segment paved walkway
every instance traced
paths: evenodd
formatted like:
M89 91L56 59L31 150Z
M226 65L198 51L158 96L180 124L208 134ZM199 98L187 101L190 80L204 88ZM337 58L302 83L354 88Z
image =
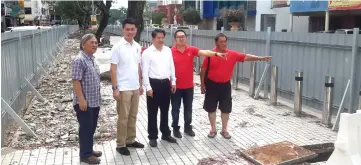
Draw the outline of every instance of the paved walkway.
M267 100L255 100L248 96L246 92L241 90L233 91L233 111L230 117L229 128L232 138L227 140L218 134L213 140L207 137L210 127L208 120L207 114L202 108L204 96L200 94L200 89L196 85L193 106L193 124L196 135L195 137L183 136L183 138L178 140L178 144L172 144L159 140L158 148L152 148L148 145L147 132L147 114L145 96L143 95L140 100L140 107L137 122L137 140L146 145L145 149L130 149L132 156L122 156L115 151L116 144L114 139L95 146L95 149L103 152L102 160L101 164L115 165L119 165L123 164L127 165L150 164L154 165L159 164L177 165L182 164L188 165L193 164L197 164L200 159L209 157L229 155L237 149L263 145L287 140L300 145L306 145L330 142L334 142L336 138L336 133L327 128L321 126L318 118L309 116L299 117L294 116L291 108L283 105L276 106L271 106ZM31 165L35 164L42 165L61 165L80 164L78 154L79 151L77 147L69 148L50 148L52 149L41 148L34 150L20 150L1 156L1 164L6 165L27 164ZM104 70L109 67L108 53L110 49L99 50L98 61L104 63ZM247 161L239 159L234 161L231 156L226 157L228 164L249 164ZM112 91L110 86L106 86L101 90L103 96L112 97ZM218 132L221 127L220 117L218 112L217 124ZM120 37L112 37L110 42L115 43ZM180 121L180 125L183 126L183 117L181 112ZM197 75L194 82L199 82ZM169 112L169 118L171 123L171 115Z
M102 160L101 164L115 165L116 164L124 164L128 165L135 164L166 164L173 165L183 164L187 165L192 164L197 164L200 159L212 156L234 153L236 149L247 148L288 140L299 145L305 145L330 142L334 142L336 138L336 134L330 130L319 125L319 119L314 117L307 116L299 118L294 116L290 108L282 105L274 107L266 100L255 100L248 96L246 92L241 90L233 91L233 111L230 118L229 129L233 139L227 140L218 134L215 139L209 139L207 135L209 128L207 115L202 108L202 101L204 96L200 94L199 87L195 87L195 93L193 107L193 123L196 134L194 138L186 136L178 140L178 144L172 144L159 140L158 148L151 148L147 143L147 116L145 96L141 97L139 114L137 122L137 140L147 145L144 149L130 149L132 156L122 156L115 151L116 144L114 140L106 142L95 146L95 149L103 152ZM66 165L75 164L79 164L78 150L77 146L72 148L56 148L48 149L42 148L34 150L21 150L1 156L1 165L30 164L47 165L56 164L62 164ZM111 94L111 87L102 90L104 94ZM245 160L233 164L248 164ZM221 127L221 122L217 120L218 131ZM183 125L183 120L180 120L180 124ZM183 115L179 118L183 119ZM219 115L217 119L220 119Z

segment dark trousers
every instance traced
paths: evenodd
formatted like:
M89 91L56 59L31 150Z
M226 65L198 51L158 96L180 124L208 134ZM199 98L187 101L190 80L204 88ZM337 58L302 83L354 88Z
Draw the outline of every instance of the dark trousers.
M95 132L97 126L97 122L98 120L100 107L88 107L86 111L81 111L79 106L78 104L74 106L74 109L76 113L77 119L79 123L79 140L80 150L79 155L81 159L84 159L89 157L92 156L93 148L93 136Z
M155 79L151 79L150 77L150 84L152 88L153 92L153 97L151 97L147 96L147 100L148 122L148 134L149 134L148 138L151 140L157 139L158 137L157 117L158 111L158 107L160 110L160 130L162 133L162 137L170 136L171 131L170 131L168 123L168 114L170 103L170 98L171 92L170 81L167 79L161 79L163 80Z
M192 129L191 125L192 119L192 106L194 91L193 86L192 88L184 89L177 89L175 93L171 95L172 111L172 120L173 118L172 124L173 130L175 130L179 131L180 127L178 124L179 122L179 117L181 102L183 98L184 114L184 128L185 130L190 129Z

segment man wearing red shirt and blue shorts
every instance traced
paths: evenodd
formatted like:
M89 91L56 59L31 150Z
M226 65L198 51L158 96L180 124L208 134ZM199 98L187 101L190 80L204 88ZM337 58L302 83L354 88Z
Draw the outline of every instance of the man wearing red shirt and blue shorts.
M178 126L180 108L182 99L183 97L184 113L184 132L190 136L195 136L194 132L191 125L192 119L192 106L194 90L193 89L194 85L193 80L193 60L195 56L216 56L223 57L226 55L223 53L218 53L213 51L207 50L201 50L196 47L187 45L186 34L183 30L178 30L174 33L175 45L171 48L174 62L177 88L175 93L171 95L172 113L172 117L173 121L172 123L173 131L173 135L178 138L182 138L182 135L179 130L181 126Z
M268 61L272 58L269 56L260 57L253 55L248 54L244 54L231 50L227 49L227 38L222 32L215 37L215 41L216 47L213 51L221 52L227 54L224 58L214 57L205 58L202 65L202 69L200 77L201 79L201 87L202 93L205 93L205 97L204 104L203 108L207 111L211 126L211 130L208 135L209 138L213 138L217 135L216 126L216 113L217 105L221 112L222 126L222 130L220 133L225 139L230 139L231 137L227 129L228 119L229 121L229 115L232 110L232 105L231 88L230 79L232 78L233 68L237 62L250 61Z

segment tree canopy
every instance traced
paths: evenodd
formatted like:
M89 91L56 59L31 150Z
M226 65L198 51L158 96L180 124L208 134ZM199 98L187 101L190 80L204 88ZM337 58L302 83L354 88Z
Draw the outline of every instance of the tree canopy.
M137 33L134 39L135 41L139 42L141 37L141 34L144 29L144 21L143 17L144 9L146 1L128 1L128 7L127 14L127 18L132 18L136 21L137 25Z
M109 24L115 24L115 23L118 19L121 23L126 17L127 13L127 8L123 7L122 7L118 9L110 9L110 13Z
M92 10L91 5L92 5L90 1L57 1L55 6L55 10L56 14L62 16L62 18L71 20L75 20L79 23L78 24L81 29L85 29L89 26L90 22L91 8Z
M162 23L162 19L166 17L164 13L163 12L159 12L155 11L156 12L152 12L152 23L155 24L161 25Z
M186 9L182 9L180 12L181 16L182 14L182 19L188 24L195 25L202 21L201 20L200 16L199 11L195 10L197 9L192 8L188 8Z
M79 28L84 30L88 28L90 24L92 12L92 2L90 1L56 1L55 10L57 15L61 15L63 18L71 20L77 20L79 27ZM96 11L97 12L93 14L98 14L97 17L97 22L99 25L96 33L95 34L99 42L99 40L104 30L108 24L109 15L109 11L112 4L112 0L106 0L105 2L102 0L94 0L94 7Z
M80 28L85 29L89 28L90 22L90 17L92 13L92 1L57 1L55 6L57 14L65 18L72 20L77 20ZM100 13L97 17L97 21L99 25L96 34L98 42L105 28L107 27L108 23L113 23L117 20L123 19L122 15L117 12L124 13L125 8L118 9L121 11L114 11L109 9L112 5L112 0L105 0L107 1L99 0L94 0L94 4L97 11L100 11ZM128 8L126 11L126 18L132 18L136 20L137 26L137 34L135 38L136 42L140 40L141 33L144 28L144 8L147 1L128 1ZM148 13L148 11L145 12ZM113 18L110 17L113 16Z

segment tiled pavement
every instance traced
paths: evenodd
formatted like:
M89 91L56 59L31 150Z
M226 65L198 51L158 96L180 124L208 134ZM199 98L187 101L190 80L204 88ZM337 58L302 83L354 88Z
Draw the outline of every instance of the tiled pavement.
M271 106L267 100L255 100L248 96L246 92L241 90L233 91L233 111L230 117L229 128L232 138L228 141L218 134L215 139L210 139L206 136L209 130L208 118L205 112L202 108L203 95L200 94L199 87L195 87L195 91L193 107L193 124L196 134L194 138L186 136L178 140L178 144L172 144L159 140L158 148L151 148L147 143L147 115L145 97L141 97L140 107L137 122L137 140L146 145L145 149L130 149L132 156L122 156L116 153L115 149L116 145L114 140L105 142L100 145L96 145L95 149L103 152L102 160L101 164L115 165L116 164L136 165L141 164L161 164L176 165L183 164L187 165L192 164L197 164L199 159L207 157L232 153L237 149L273 143L285 140L293 142L299 145L304 145L331 142L335 142L336 134L329 129L319 125L319 119L307 116L298 118L293 116L291 109L285 106ZM79 164L78 150L77 146L72 148L56 148L48 149L42 148L34 150L21 150L1 156L1 165L29 164L50 165L65 164L63 165ZM221 127L220 116L217 117L217 125L218 131ZM111 92L110 86L106 89L102 89L102 92ZM248 164L245 160L233 164ZM179 124L183 124L183 116L181 115ZM171 114L168 115L171 123Z

